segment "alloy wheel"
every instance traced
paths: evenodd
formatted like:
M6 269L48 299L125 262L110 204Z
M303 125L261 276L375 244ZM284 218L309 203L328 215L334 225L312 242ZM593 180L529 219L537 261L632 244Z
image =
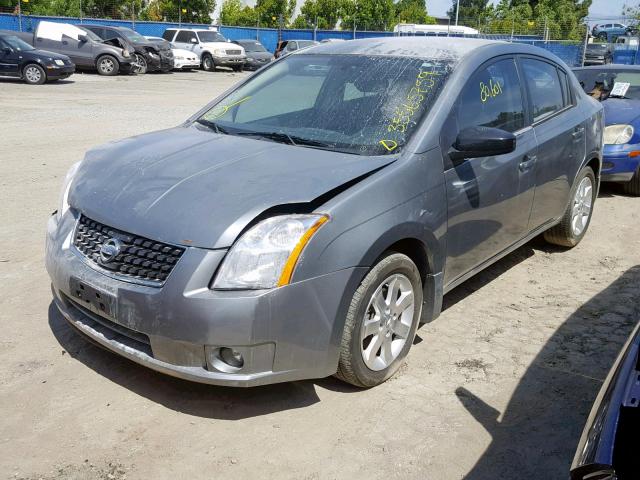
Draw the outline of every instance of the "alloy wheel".
M101 70L106 74L112 73L114 70L115 66L113 60L109 59L110 58L104 58L100 63Z
M413 322L415 296L412 284L406 276L401 274L393 274L384 280L374 292L365 311L365 316L361 330L361 352L364 362L369 369L379 371L388 367L401 353L410 333Z
M576 237L580 236L584 231L589 221L593 200L593 185L592 181L589 177L585 177L579 184L574 197L572 211L571 225L573 233Z

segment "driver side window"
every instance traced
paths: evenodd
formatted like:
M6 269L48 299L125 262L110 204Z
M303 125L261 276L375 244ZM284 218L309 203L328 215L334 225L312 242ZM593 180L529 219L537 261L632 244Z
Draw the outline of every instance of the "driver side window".
M524 107L520 82L514 59L506 59L495 62L476 71L468 82L461 94L457 112L459 131L476 126L482 126L496 128L512 132L525 128L525 120Z

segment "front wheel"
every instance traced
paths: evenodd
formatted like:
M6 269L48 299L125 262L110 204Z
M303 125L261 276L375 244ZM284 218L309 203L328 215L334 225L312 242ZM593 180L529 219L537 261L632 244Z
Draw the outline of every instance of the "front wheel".
M143 55L137 54L136 52L135 57L137 66L135 69L135 73L138 74L143 74L147 73L148 67L147 62Z
M40 84L44 84L47 78L44 69L40 65L34 64L29 64L24 67L23 72L23 78L26 83L33 85Z
M116 58L110 55L104 55L99 57L97 61L97 70L100 75L111 76L117 75L119 70L119 64Z
M244 70L244 66L242 65L238 65L240 66L234 66L232 67L235 72L242 72Z
M339 364L336 376L346 382L359 387L370 387L378 385L389 378L398 370L411 347L420 318L423 297L421 277L416 265L406 255L390 252L377 263L365 277L353 296L347 315L341 345Z
M593 207L597 193L597 185L594 172L590 167L584 167L577 177L572 190L571 200L560 222L556 225L545 232L544 237L547 242L557 245L568 247L574 247L582 240L589 226L592 215Z
M206 71L214 71L215 69L215 64L213 59L210 54L205 54L202 58L202 68Z
M639 166L631 180L623 185L623 188L626 193L633 196L640 196L640 168Z

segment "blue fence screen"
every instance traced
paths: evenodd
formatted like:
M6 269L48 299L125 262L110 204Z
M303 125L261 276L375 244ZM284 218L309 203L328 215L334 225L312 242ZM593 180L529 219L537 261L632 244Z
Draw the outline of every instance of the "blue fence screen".
M155 22L103 19L90 19L86 18L30 16L23 15L21 19L16 15L10 14L0 14L0 29L33 31L40 20L64 23L79 24L110 25L132 28L143 35L160 37L167 28L195 28L206 28L210 25L162 22ZM559 57L570 66L580 66L582 62L583 44L578 42L552 41L548 42L529 36L511 36L497 35L490 38L531 44L550 51ZM295 39L319 41L330 38L337 38L345 40L393 36L393 32L377 31L359 31L311 30L283 29L281 33L283 40ZM271 52L275 51L278 39L278 31L274 29L267 29L248 27L238 27L220 26L219 31L230 40L251 39L257 39Z

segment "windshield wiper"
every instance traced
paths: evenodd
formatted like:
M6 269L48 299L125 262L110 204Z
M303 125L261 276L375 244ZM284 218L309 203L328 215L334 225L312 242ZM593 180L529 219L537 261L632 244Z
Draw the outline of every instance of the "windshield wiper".
M236 131L231 133L232 135L247 136L253 136L265 138L278 142L287 143L294 146L308 146L324 148L330 148L335 146L334 144L290 135L284 132L271 132L249 131Z
M195 121L200 124L209 128L219 134L229 134L229 132L218 124L214 122L204 119L203 120L202 118Z

